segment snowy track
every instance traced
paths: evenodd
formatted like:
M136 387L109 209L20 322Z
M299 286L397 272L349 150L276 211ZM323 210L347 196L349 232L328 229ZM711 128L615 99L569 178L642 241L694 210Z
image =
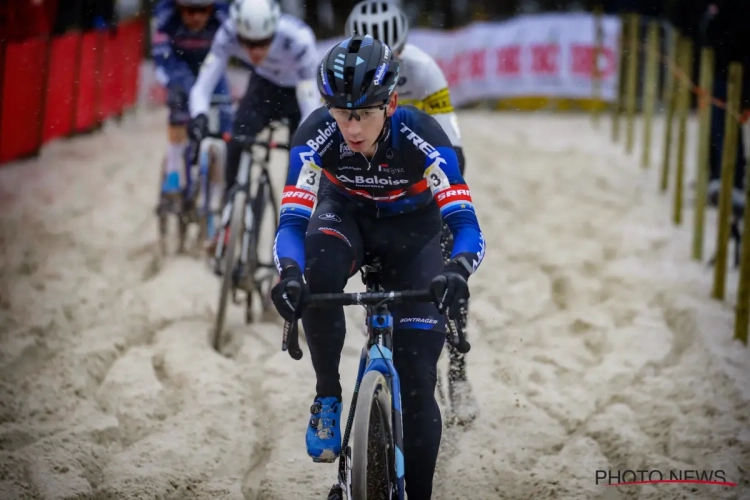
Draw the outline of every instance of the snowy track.
M731 341L732 307L709 301L710 271L688 261L689 231L673 229L668 221L670 201L656 194L656 169L647 174L611 147L606 130L593 131L587 117L461 113L470 184L488 244L486 260L472 281L470 376L482 413L470 429L444 431L435 499L750 498L750 353ZM159 164L164 146L164 112L139 115L99 135L50 145L40 159L0 169L0 498L193 499L324 499L335 474L335 466L315 465L305 456L303 432L315 386L308 350L300 363L280 351L280 323L244 327L240 308L232 307L228 321L237 341L230 359L213 353L205 339L212 323L219 283L198 259L182 256L155 263L151 253L156 232L153 213ZM610 488L595 484L596 469L722 469L739 488L667 484ZM349 332L341 368L347 404L362 340L358 330L362 313L348 310Z

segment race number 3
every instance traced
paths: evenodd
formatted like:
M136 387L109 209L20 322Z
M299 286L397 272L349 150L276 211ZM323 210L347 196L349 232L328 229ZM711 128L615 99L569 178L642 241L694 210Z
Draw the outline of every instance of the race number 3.
M450 183L444 171L438 165L432 165L425 172L425 177L433 194L440 192L450 187Z
M311 161L307 160L304 164L300 172L296 186L299 189L303 189L317 193L320 179L320 168Z

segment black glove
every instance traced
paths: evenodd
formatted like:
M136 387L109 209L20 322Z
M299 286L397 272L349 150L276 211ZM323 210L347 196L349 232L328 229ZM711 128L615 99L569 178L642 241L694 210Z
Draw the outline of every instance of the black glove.
M289 266L282 271L280 282L273 287L271 291L271 297L275 307L284 320L288 322L295 322L301 315L301 303L306 299L309 294L309 290L302 277L302 272L298 266Z
M190 121L188 125L188 132L190 139L198 143L208 134L208 117L204 114L200 114L192 119Z
M470 296L467 281L470 272L466 264L454 259L445 266L444 270L433 279L430 285L430 290L439 313L444 314L446 311L450 317L457 318L461 307L465 306Z

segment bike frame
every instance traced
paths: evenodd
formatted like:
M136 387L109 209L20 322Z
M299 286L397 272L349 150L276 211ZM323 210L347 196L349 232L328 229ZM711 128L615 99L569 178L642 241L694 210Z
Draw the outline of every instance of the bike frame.
M186 170L186 185L184 191L185 199L190 199L194 197L196 189L203 193L203 206L198 209L198 213L199 217L206 216L210 213L210 192L208 179L209 157L209 145L206 141L202 141L198 146L198 184L197 188L194 186L193 177L193 161L194 156L190 152L190 148L185 152L190 158L185 162ZM214 95L210 103L209 122L210 138L221 138L220 127L219 123L220 121L221 106L232 104L233 100L230 96L218 95Z
M378 371L384 376L387 382L392 405L391 424L393 435L391 436L394 446L393 454L398 500L404 500L405 491L404 472L402 415L400 381L393 359L393 318L385 302L374 306L366 306L366 319L368 338L366 345L362 350L357 377L342 444L342 453L339 464L339 485L347 491L347 498L351 498L351 474L350 457L346 455L354 417L360 384L367 373L371 371ZM366 266L362 276L368 292L383 291L378 280L379 267Z
M251 184L251 172L253 167L260 168L256 184L256 196L265 185L270 186L269 193L273 199L273 191L268 166L272 147L265 147L265 154L262 161L256 162L248 146L243 148L235 184L227 194L227 200L222 212L218 239L215 254L216 260L220 259L223 252L226 232L229 226L234 203L234 197L237 191L242 190L246 193L245 208L245 213L243 221L243 234L240 253L238 262L240 270L244 268L248 260L251 231L255 231L257 237L258 229L255 224L255 216L252 205ZM267 143L271 144L276 127L269 127L269 136ZM264 264L260 267L273 267L273 264ZM280 149L286 149L280 145Z
M439 289L410 290L385 292L379 285L377 275L380 271L379 266L367 265L362 269L363 279L368 291L364 293L351 293L315 294L309 295L301 306L306 307L342 305L362 305L366 307L368 335L366 344L362 351L357 377L339 458L338 482L334 487L340 488L347 498L351 500L351 481L352 459L348 444L353 425L360 386L366 374L371 371L379 371L386 380L391 399L391 417L394 467L395 471L398 499L403 500L405 493L403 446L403 436L400 382L393 361L392 341L393 325L393 318L386 304L403 304L407 302L431 302L435 295L440 296ZM288 352L293 359L300 360L303 354L299 346L298 319L284 324L281 349ZM471 346L465 339L463 329L448 316L449 339L459 352L468 353ZM294 288L300 289L300 284L295 287L290 286L290 291ZM447 286L447 281L443 280L443 286Z

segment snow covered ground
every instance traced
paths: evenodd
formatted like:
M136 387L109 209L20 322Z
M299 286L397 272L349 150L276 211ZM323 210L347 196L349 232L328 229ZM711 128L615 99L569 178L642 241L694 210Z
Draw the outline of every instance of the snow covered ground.
M646 172L610 142L607 120L597 132L584 115L460 113L468 166L468 178L488 243L486 260L472 281L469 372L482 414L470 428L445 430L434 499L750 498L750 352L731 338L736 272L730 278L726 303L709 300L712 270L689 260L691 211L687 199L684 228L670 224L671 198L657 194L661 123L655 127L654 167ZM335 466L313 464L305 455L303 435L315 384L308 352L299 363L280 351L280 324L272 322L246 328L240 309L232 307L228 321L237 343L230 358L213 353L207 342L220 283L198 259L177 255L159 264L152 256L156 231L153 213L159 164L164 148L164 111L129 117L121 127L108 126L103 134L50 144L39 159L0 168L0 498L323 499L335 475ZM607 487L595 482L596 469L722 469L738 487L672 484ZM359 311L349 311L350 330L341 367L346 394L351 392L361 342ZM714 252L714 220L709 217L706 251Z

